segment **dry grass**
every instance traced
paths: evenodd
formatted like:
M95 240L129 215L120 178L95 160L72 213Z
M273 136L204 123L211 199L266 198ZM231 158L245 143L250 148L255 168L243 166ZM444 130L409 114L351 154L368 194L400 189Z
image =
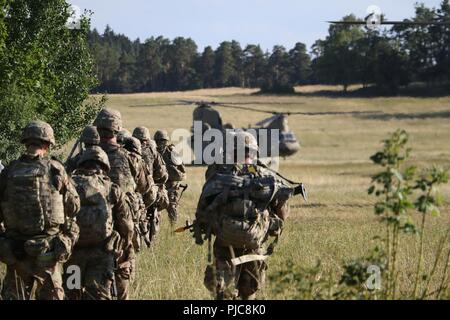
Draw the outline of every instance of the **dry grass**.
M307 205L298 197L291 202L291 216L279 245L269 261L269 272L281 269L289 258L300 266L313 266L319 258L325 269L337 275L342 261L363 255L371 245L371 240L381 228L374 217L372 206L375 200L367 195L366 190L370 182L370 176L376 170L368 158L381 147L380 141L398 128L406 129L411 135L410 145L413 149L413 164L429 166L433 163L450 166L450 97L436 98L328 98L324 97L252 95L256 90L229 88L186 92L119 95L109 95L108 106L122 111L125 127L131 129L139 125L148 126L152 132L161 127L171 131L177 128L191 128L193 106L179 106L155 108L131 108L130 105L175 101L179 99L208 100L231 102L259 101L263 104L256 107L266 110L301 111L358 111L377 110L390 114L394 117L388 120L343 116L290 116L289 125L301 140L302 148L298 154L281 162L280 171L293 179L305 182L310 192L310 201ZM207 262L207 246L197 247L188 233L175 235L171 231L165 214L162 231L154 247L139 256L139 271L133 297L137 299L207 299L211 296L203 286L203 272ZM441 216L429 220L425 252L425 268L431 268L433 249L438 239L450 221L449 204L450 186L443 189L447 202ZM204 168L188 167L188 188L182 201L180 224L188 217L192 219L203 180ZM219 108L225 122L231 122L238 126L247 126L264 118L264 114ZM412 258L419 248L410 240L407 249L400 258L402 273L402 290L411 289ZM269 289L262 293L262 298L289 299L289 296L274 296ZM304 87L297 91L333 90L333 87ZM270 102L290 102L287 106L277 105L271 107ZM414 115L408 119L404 115Z

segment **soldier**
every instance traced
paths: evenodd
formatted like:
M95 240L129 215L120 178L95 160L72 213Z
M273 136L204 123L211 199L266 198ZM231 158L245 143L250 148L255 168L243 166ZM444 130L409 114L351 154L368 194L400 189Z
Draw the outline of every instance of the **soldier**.
M100 138L96 128L97 127L89 125L84 128L81 134L79 142L83 144L84 149L89 149L95 146L98 146L100 142ZM73 172L77 168L77 164L83 152L82 148L79 153L75 156L68 159L66 163L66 169L69 174Z
M127 138L131 137L131 134L127 129L123 128L117 133L117 143L122 146L124 146L125 142Z
M212 235L216 236L213 248L214 262L208 266L205 272L205 286L220 299L254 299L256 293L264 283L267 257L271 254L281 232L283 224L289 213L288 201L294 190L279 176L257 161L258 146L256 140L250 133L238 132L235 136L234 164L214 165L209 167L207 180L201 194L196 213L196 221L193 226L197 245L202 243L207 238L209 242ZM270 236L276 237L265 251L264 246ZM241 149L243 157L239 159Z
M111 169L108 174L112 182L116 183L123 192L127 194L130 204L133 209L139 206L135 201L135 192L140 193L143 197L146 206L151 205L154 201L155 196L153 193L153 181L144 168L131 157L128 151L121 147L117 141L117 134L121 129L122 126L121 113L115 110L106 108L101 110L94 122L100 136L100 145L107 155L110 162ZM129 295L129 286L135 275L135 253L133 248L130 248L128 252L124 252L123 256L119 258L118 267L116 273L117 278L118 298L122 300L127 299Z
M160 228L160 224L161 220L160 211L167 209L169 202L168 194L165 185L168 179L168 175L165 163L157 149L155 141L151 138L149 130L145 127L136 127L133 132L133 137L137 138L141 142L142 150L142 156L144 160L151 169L153 178L155 183L158 187L158 192L157 199L153 205L148 208L147 212L147 216L149 224L148 229L150 233L149 238L150 242L154 239Z
M155 141L151 139L150 133L147 127L136 127L133 132L133 137L137 138L141 142L142 150L142 156L152 171L152 175L154 180L156 184L163 184L167 182L168 176L166 166L162 157L157 150L157 147Z
M144 241L148 248L150 245L150 236L148 226L147 213L147 209L145 205L141 194L135 192L135 202L139 204L135 211L135 215L133 217L135 225L135 233L133 238L133 242L136 253L141 250L141 242ZM136 163L146 171L147 175L151 176L149 167L142 157L142 149L140 141L136 138L130 136L124 139L124 148L128 151L130 156L133 160ZM154 185L152 187L155 198L158 191L158 186Z
M80 200L71 179L60 162L46 156L49 150L55 143L53 130L49 124L41 121L32 121L24 129L21 141L26 147L26 152L19 159L12 162L2 171L0 178L0 223L4 222L5 232L0 238L0 260L8 266L3 283L2 294L3 299L31 299L34 292L37 299L64 299L64 293L62 282L62 265L69 258L74 244L78 237L78 228L75 222L75 217L80 207Z
M171 225L175 223L178 217L178 204L181 194L181 186L180 182L186 179L186 172L180 156L176 152L173 145L169 143L169 137L167 131L163 130L157 130L154 136L154 140L156 141L158 151L161 155L166 165L168 173L168 179L166 183L166 187L169 199L169 204L167 209Z
M81 200L81 209L77 216L77 223L80 229L80 236L70 260L66 263L65 268L72 266L79 266L82 278L81 290L70 290L66 288L68 299L111 300L111 287L114 283L114 269L116 259L120 257L122 251L127 251L132 244L133 230L134 226L131 212L125 195L116 184L112 183L107 174L111 168L107 155L99 146L86 149L79 158L78 167L72 176Z

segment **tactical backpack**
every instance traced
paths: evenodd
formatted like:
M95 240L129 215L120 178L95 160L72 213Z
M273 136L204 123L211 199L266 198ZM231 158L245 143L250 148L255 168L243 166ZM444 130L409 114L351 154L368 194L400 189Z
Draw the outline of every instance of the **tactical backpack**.
M127 192L127 202L129 207L132 214L134 225L133 242L133 246L137 253L140 251L142 246L142 241L141 237L145 236L143 230L141 230L141 223L146 217L146 210L142 195L136 192Z
M77 223L80 229L80 236L77 245L84 246L98 245L103 244L106 239L111 236L113 229L113 224L112 209L109 196L111 188L111 181L108 179L97 174L79 174L75 172L73 179L81 201L81 208L77 216Z
M118 147L120 148L104 151L107 153L111 168L108 174L112 182L116 183L120 187L123 192L132 192L135 190L136 186L132 173L130 164L129 159L128 153L125 149Z
M202 195L204 201L208 204L203 215L203 220L207 220L212 232L216 237L219 243L224 246L232 246L236 248L249 249L258 249L267 238L270 224L268 208L277 191L274 176L253 177L248 175L240 176L229 174L216 174L213 178L209 179L205 185Z
M5 196L4 200L1 204L3 213L5 226L8 231L17 232L22 235L29 236L41 235L51 233L59 232L59 228L55 228L65 223L65 219L63 201L63 197L53 184L52 177L52 160L48 159L28 162L22 161L16 161L12 162L8 169Z

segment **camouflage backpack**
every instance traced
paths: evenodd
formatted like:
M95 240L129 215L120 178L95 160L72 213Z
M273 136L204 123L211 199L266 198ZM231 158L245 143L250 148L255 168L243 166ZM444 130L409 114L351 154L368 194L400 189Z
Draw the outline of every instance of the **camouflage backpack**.
M52 182L52 160L48 159L43 159L38 161L16 161L12 162L8 169L7 179L5 194L5 200L1 203L3 213L5 226L9 232L17 232L22 235L31 236L40 235L59 232L59 226L64 224L65 220L63 202L63 197L55 187Z
M269 205L276 193L276 185L274 177L270 176L254 177L247 175L242 176L231 174L216 174L205 184L202 195L203 200L208 204L205 211L202 215L202 219L207 221L220 244L224 246L232 246L236 248L249 249L258 249L267 238L270 224L270 220L269 213L267 209Z
M80 228L80 236L77 245L82 246L86 246L103 244L106 239L113 233L113 223L112 210L109 198L109 194L111 189L111 181L107 178L96 173L90 174L75 172L73 178L78 193L80 197L81 204L81 208L77 216L77 223Z
M182 181L186 179L186 173L184 165L183 165L181 156L174 150L174 146L170 144L167 148L164 153L163 158L165 162L170 181Z
M120 187L123 192L134 192L136 185L132 174L129 157L128 151L121 147L120 147L104 151L107 153L111 168L108 174L112 182L116 183Z

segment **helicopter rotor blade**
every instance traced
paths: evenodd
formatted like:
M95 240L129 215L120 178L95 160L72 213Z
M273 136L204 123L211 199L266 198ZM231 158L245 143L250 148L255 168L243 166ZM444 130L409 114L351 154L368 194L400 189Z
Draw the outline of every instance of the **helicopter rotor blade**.
M140 104L129 106L132 108L151 108L168 107L183 106L190 105L186 103L174 102L169 102L167 103L148 104Z
M305 103L301 102L274 102L254 101L247 101L245 102L222 102L224 103L218 102L214 104L218 104L235 105L277 105L281 106L286 105L301 105Z
M299 115L308 116L327 115L352 115L371 114L381 114L384 112L378 111L350 111L346 112L342 111L344 112L287 112L282 114L291 115Z
M247 107L243 107L235 105L231 105L219 103L215 106L230 108L234 109L238 109L242 110L251 111L263 113L270 114L275 114L278 112L262 110Z

